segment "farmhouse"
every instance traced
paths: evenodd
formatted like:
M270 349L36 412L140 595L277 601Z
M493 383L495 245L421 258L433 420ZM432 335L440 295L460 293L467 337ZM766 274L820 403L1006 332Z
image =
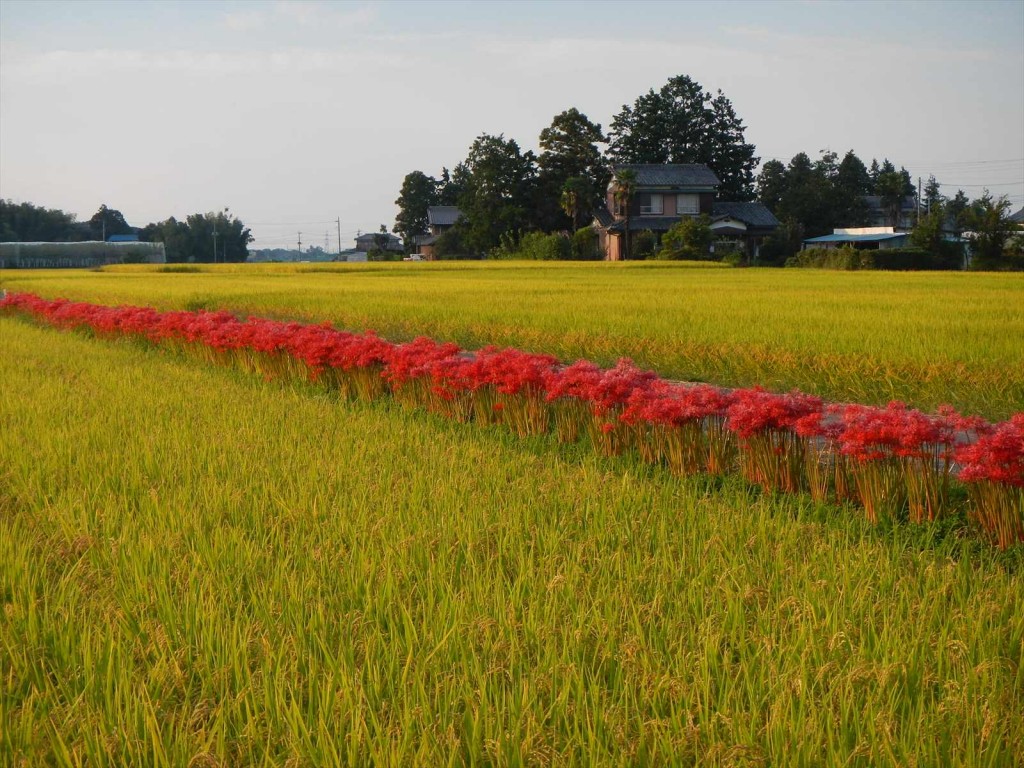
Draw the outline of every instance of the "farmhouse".
M716 201L719 179L709 167L703 164L623 164L612 167L613 176L606 192L606 206L596 211L593 225L599 236L599 244L607 260L615 261L623 259L626 224L626 208L616 200L615 174L623 170L631 170L636 178L635 191L629 203L629 229L631 233L649 230L659 237L684 217L708 216L711 220L711 228L718 248L726 247L742 251L750 261L756 261L762 241L779 227L779 222L765 206L758 202Z
M427 211L429 232L416 236L414 242L417 252L423 254L426 259L434 259L434 246L438 237L453 226L462 217L462 213L457 206L430 206Z

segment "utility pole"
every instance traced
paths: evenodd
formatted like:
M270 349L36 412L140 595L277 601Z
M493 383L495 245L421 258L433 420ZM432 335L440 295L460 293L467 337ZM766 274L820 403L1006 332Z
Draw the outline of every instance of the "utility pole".
M920 223L921 213L921 204L922 184L922 180L920 176L918 177L917 192L917 222Z
M213 231L213 262L217 264L217 249L216 245L217 237L217 232L214 224Z
M326 253L329 247L329 235L328 231L325 231L324 250L325 254Z
M301 254L301 231L299 231L298 234L298 252L300 256Z
M342 249L341 242L340 218L338 217L336 221L337 225L338 235L338 239L339 255L340 257Z

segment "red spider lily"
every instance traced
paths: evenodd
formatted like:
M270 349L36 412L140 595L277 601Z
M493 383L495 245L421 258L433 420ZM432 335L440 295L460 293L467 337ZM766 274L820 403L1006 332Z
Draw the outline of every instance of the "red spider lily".
M106 307L63 299L47 300L29 294L9 293L0 302L0 311L21 313L61 328L78 329L109 338L137 338L174 347L209 360L243 366L267 376L303 376L335 386L342 392L371 399L391 389L398 398L467 421L474 412L481 424L502 422L521 435L544 433L552 417L560 440L574 440L585 430L600 451L618 453L631 442L651 461L665 460L676 473L730 469L739 438L744 475L767 488L791 491L807 486L818 499L834 490L839 499L851 498L850 475L870 520L898 516L906 506L913 521L931 521L948 509L948 487L956 465L973 501L972 514L1002 548L1024 540L1024 413L996 426L943 407L932 416L893 402L885 408L825 405L817 398L795 392L779 396L758 388L728 392L704 385L670 384L624 359L607 371L583 360L563 368L550 356L489 347L470 357L455 346L423 338L396 346L371 333L353 334L324 325L308 325L251 318L241 320L227 312L160 312L143 306Z

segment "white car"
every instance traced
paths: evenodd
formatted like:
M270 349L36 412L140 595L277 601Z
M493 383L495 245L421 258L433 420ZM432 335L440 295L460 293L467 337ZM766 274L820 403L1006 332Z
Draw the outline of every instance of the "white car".
M422 253L417 253L409 255L403 258L403 261L425 261L426 259Z

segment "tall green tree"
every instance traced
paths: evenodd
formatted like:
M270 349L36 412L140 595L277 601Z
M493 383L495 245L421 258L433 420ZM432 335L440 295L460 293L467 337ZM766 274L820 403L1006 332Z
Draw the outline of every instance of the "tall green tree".
M539 139L541 152L537 159L538 167L538 188L542 198L539 202L542 214L541 228L546 229L555 229L565 225L558 213L560 197L569 179L581 178L589 182L590 195L579 199L580 217L587 216L600 201L600 191L607 187L610 176L610 171L598 145L606 141L601 126L590 121L588 117L574 107L555 116L550 126L542 130Z
M91 235L93 240L104 240L114 235L132 234L132 228L126 221L122 213L118 210L110 208L103 203L88 222Z
M503 234L523 232L536 228L533 205L536 198L537 160L531 151L523 152L516 142L501 135L483 134L474 141L465 162L466 174L465 185L458 199L458 204L464 218L456 225L466 246L477 253L482 254L498 246Z
M777 214L788 186L786 165L782 161L773 159L765 162L757 179L757 198L771 211Z
M407 251L412 252L414 237L428 231L428 207L437 204L438 194L438 182L433 178L417 170L405 175L398 199L394 202L400 210L396 218L394 229L403 240Z
M670 79L657 93L652 89L638 98L632 106L624 105L611 124L609 154L616 163L703 163L708 165L720 179L719 197L732 200L748 200L754 197L753 172L757 165L754 146L745 141L743 124L736 114L730 102L720 90L714 96L704 91L701 85L684 74Z
M454 206L458 204L459 199L468 182L469 170L464 161L460 162L450 172L446 167L442 168L441 175L437 182L437 192L436 205Z
M930 175L924 187L922 205L925 209L929 213L938 208L942 207L946 201L945 197L941 193L941 186L934 175Z
M619 169L614 176L613 200L616 206L624 215L624 237L623 260L628 260L630 256L631 203L636 191L637 179L636 173L630 169Z
M1004 196L995 199L986 189L982 196L970 204L965 216L965 222L970 231L969 240L972 254L971 261L971 270L990 270L1003 269L1008 267L1021 268L1024 264L1016 264L1007 251L1007 245L1016 229L1009 217L1010 209L1010 201Z
M879 174L876 186L876 193L881 197L881 203L887 214L891 226L895 227L899 225L902 203L905 196L905 185L903 176L899 173L894 171L886 171Z

